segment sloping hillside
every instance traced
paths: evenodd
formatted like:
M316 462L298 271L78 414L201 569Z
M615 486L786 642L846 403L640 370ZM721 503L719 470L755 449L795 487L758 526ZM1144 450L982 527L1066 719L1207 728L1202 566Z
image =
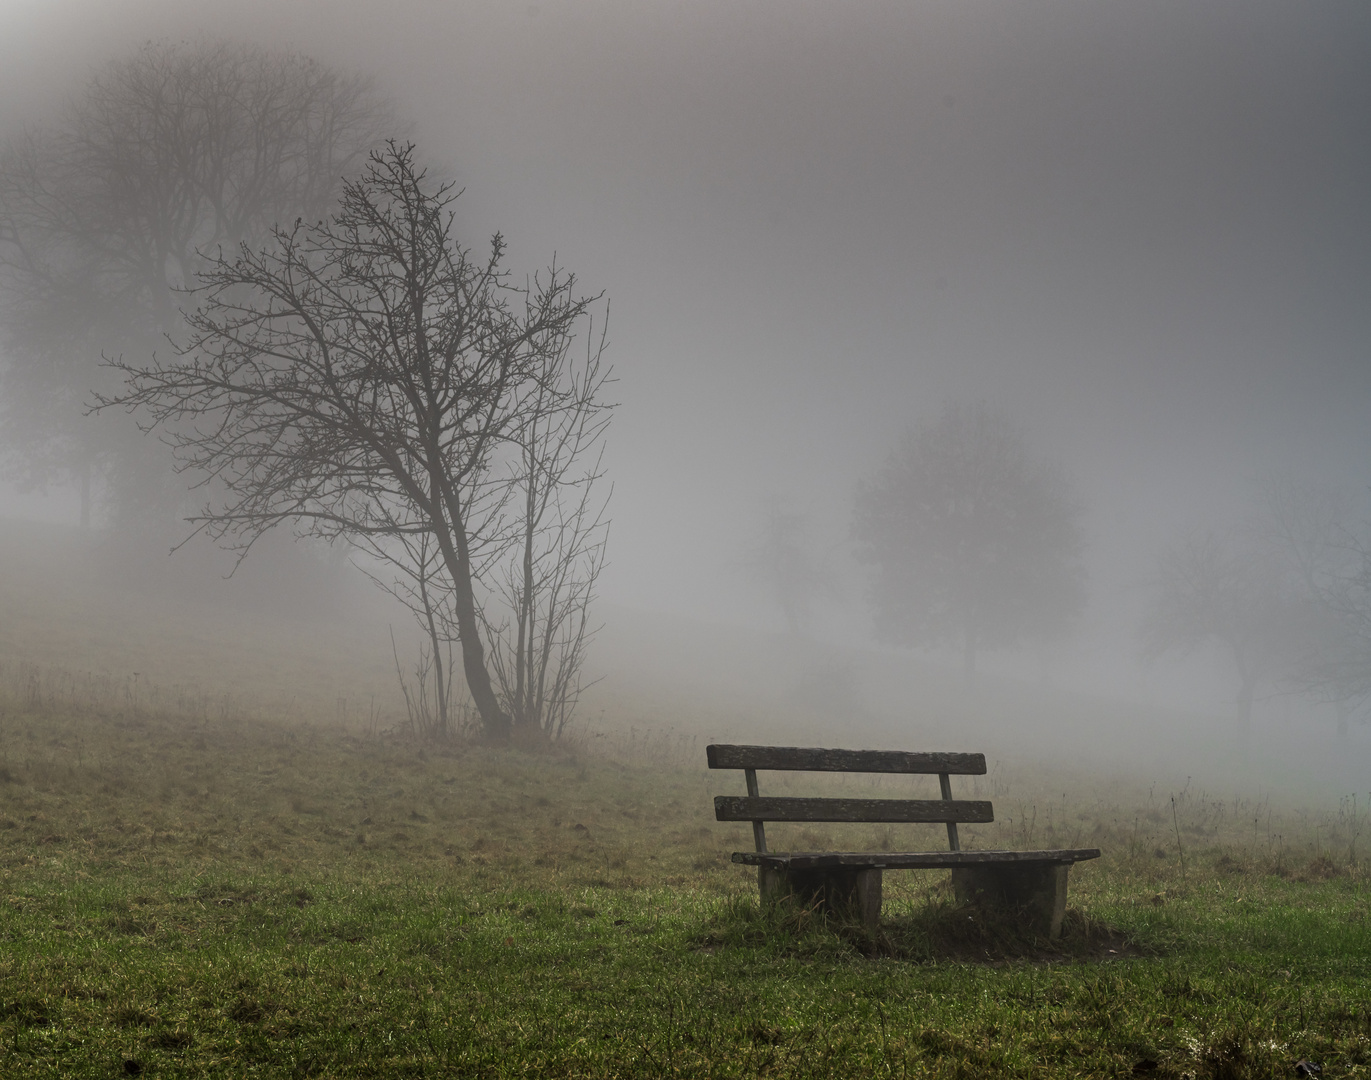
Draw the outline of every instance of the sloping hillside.
M591 743L654 742L666 752L696 753L710 740L983 750L994 763L1156 780L1179 789L1184 783L1278 792L1327 803L1358 789L1371 761L1371 741L1361 727L1340 744L1329 725L1268 705L1247 758L1237 753L1230 720L1071 693L1032 683L986 677L967 689L958 671L931 664L910 653L836 645L603 604L596 610L604 627L592 650L589 675L598 680L585 697L573 735ZM212 701L261 715L382 730L404 720L390 638L392 625L408 667L418 640L408 617L342 560L327 561L281 541L253 555L237 577L223 578L232 563L209 549L129 557L77 529L0 520L0 684L17 693L27 665L100 680L103 694L147 694L150 686L202 702Z

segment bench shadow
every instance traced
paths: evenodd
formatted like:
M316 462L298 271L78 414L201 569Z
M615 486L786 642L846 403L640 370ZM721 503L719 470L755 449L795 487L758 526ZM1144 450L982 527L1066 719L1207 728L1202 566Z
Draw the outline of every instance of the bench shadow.
M1060 936L1054 939L1027 929L1024 913L1008 907L959 902L951 897L934 897L906 911L884 917L876 935L868 936L867 956L883 956L924 963L947 962L998 964L1013 962L1100 962L1154 954L1123 931L1084 911L1067 908ZM839 929L847 935L862 928L848 925Z
M954 963L997 965L1016 963L1097 962L1156 955L1156 950L1084 911L1067 909L1059 938L1052 939L1027 929L1023 913L1006 907L960 902L949 895L934 894L903 910L883 913L877 932L870 933L858 917L824 911L820 904L805 905L788 899L764 904L753 897L735 896L696 937L697 949L708 952L731 948L768 949L784 955L819 959L860 956L921 964Z

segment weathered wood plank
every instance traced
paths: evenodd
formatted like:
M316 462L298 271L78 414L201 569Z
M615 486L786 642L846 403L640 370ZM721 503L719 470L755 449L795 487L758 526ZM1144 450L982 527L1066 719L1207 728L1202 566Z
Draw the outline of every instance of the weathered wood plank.
M976 865L1052 863L1067 864L1100 857L1100 849L1054 849L1031 851L885 852L758 853L754 852L734 852L731 859L734 863L800 870L881 868L886 869L951 868Z
M712 744L706 747L708 766L713 769L752 769L787 771L824 771L890 773L946 773L964 775L982 775L987 771L984 753L918 753L914 752Z
M957 822L984 823L993 821L993 810L989 801L873 799L715 796L716 820L723 821L743 821L929 823Z

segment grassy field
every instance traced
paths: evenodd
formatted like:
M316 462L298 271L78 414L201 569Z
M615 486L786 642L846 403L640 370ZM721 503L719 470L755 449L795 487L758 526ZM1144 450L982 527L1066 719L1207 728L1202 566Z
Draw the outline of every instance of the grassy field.
M275 610L235 603L232 583L168 592L121 574L78 533L0 523L0 1077L241 1076L1023 1076L1292 1077L1297 1060L1321 1063L1324 1077L1371 1075L1371 909L1363 860L1368 793L1342 794L1365 740L1337 748L1333 780L1314 752L1212 769L1224 746L1198 754L1191 719L1003 684L968 698L954 680L875 659L796 655L794 644L616 618L598 652L610 668L569 744L533 751L407 740L384 619L355 597L311 612L306 592L282 592ZM748 828L713 821L712 795L742 792L741 777L703 768L709 738L987 751L991 773L954 781L958 794L994 800L997 822L962 830L976 847L1101 846L1105 858L1074 868L1066 932L1060 943L1035 940L993 916L955 905L944 873L887 874L884 920L876 937L794 910L762 910L753 877L728 856L752 845ZM769 830L774 846L939 847L936 827ZM857 793L935 792L926 778L848 778ZM768 773L763 791L781 795L792 785Z
M6 684L0 744L0 1076L1064 1076L1290 1076L1299 1058L1321 1063L1325 1077L1371 1075L1371 910L1357 844L1363 807L1315 812L1038 773L992 775L978 782L1002 818L969 834L976 845L1090 843L1107 855L1074 871L1067 930L1060 944L1030 939L985 914L956 908L942 874L888 874L885 922L875 939L803 912L761 910L752 878L727 853L749 844L743 828L713 822L710 795L740 787L737 776L708 773L692 740L620 736L539 753L465 746L434 747L342 729L179 712L92 691L84 708L26 700L27 682ZM920 843L914 834L795 835L793 843Z

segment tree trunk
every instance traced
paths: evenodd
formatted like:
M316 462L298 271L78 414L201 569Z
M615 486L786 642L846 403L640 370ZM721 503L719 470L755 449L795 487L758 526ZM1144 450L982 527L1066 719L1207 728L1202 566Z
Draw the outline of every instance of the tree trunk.
M458 626L458 637L462 654L464 674L487 739L495 743L508 743L511 727L510 718L500 707L486 666L469 574L464 579L454 574L454 610Z
M434 470L430 475L433 520L435 535L452 582L454 615L456 619L465 678L486 737L491 742L501 744L509 742L511 730L510 716L500 707L486 665L473 589L469 548L458 493Z

